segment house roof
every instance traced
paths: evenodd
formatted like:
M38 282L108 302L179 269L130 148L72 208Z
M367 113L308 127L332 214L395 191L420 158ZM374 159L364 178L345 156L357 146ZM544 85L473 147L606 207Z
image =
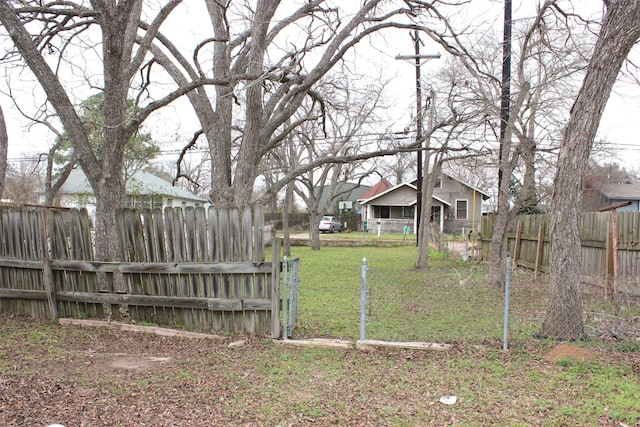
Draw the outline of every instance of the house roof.
M378 194L387 191L394 186L389 181L384 178L382 178L379 182L365 192L361 194L358 198L358 200L365 200L370 198Z
M473 186L468 183L457 178L447 173L441 171L441 175L447 176L449 178L456 181L469 188L476 191L478 193L482 196L482 200L486 200L490 198L491 198L491 196L483 191ZM415 178L412 182L413 185L416 185L417 181Z
M634 183L630 184L604 184L600 187L600 191L609 199L624 200L640 200L640 183Z
M129 179L126 184L126 194L151 195L160 195L172 198L192 201L207 202L207 200L181 188L175 186L153 174L142 171L136 171ZM73 170L66 181L60 189L59 194L93 194L93 190L86 176L82 170L78 168Z
M416 186L410 183L405 182L392 187L385 190L372 196L367 199L360 199L361 204L364 205L389 193L393 192L402 187L408 187L417 192ZM432 198L443 204L447 206L451 206L450 203L434 195L433 194ZM417 203L417 199L408 204L411 206Z

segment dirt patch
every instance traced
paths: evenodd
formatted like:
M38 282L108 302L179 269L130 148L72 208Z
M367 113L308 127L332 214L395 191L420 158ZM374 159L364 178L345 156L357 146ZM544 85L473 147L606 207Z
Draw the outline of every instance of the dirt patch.
M563 343L557 346L548 353L544 355L543 360L550 362L554 362L560 359L571 359L583 362L597 359L597 355L595 352L579 347Z
M171 359L168 357L144 356L119 356L111 359L107 361L107 366L117 369L132 370L142 370L151 369L162 364L166 363Z

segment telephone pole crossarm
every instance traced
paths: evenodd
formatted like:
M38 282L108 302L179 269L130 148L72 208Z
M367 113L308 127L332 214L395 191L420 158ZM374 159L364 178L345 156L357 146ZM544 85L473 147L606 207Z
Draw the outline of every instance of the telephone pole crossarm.
M396 55L395 59L398 60L406 60L427 59L439 59L441 56L440 52L436 54L430 54L408 55Z

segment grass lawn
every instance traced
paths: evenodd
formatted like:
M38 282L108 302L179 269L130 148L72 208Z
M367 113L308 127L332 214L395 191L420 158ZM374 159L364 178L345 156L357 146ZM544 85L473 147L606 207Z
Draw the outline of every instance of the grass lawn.
M437 252L433 254L428 271L419 271L414 269L417 252L416 246L401 246L390 248L367 246L357 248L325 247L316 252L304 247L292 247L292 256L301 258L300 274L299 317L300 326L294 334L307 337L320 336L350 338L359 338L362 261L365 257L368 263L367 280L369 293L367 315L367 339L411 341L480 341L503 337L504 293L485 286L486 265L462 262L458 256L444 257ZM509 337L526 338L531 336L541 324L546 306L546 284L532 281L530 274L513 274Z
M362 257L368 259L371 290L367 339L440 341L453 344L445 351L335 349L291 346L260 337L226 336L219 340L195 340L113 330L84 328L0 314L0 426L41 426L56 422L69 426L189 426L200 425L269 426L609 426L640 425L640 343L636 340L613 341L599 338L594 320L605 316L609 307L596 299L584 301L590 313L587 323L591 338L583 342L565 343L533 339L546 309L545 284L520 271L513 274L509 351L502 351L503 295L485 285L486 266L434 256L429 271L412 270L417 248L410 246L383 248L370 246L353 248L329 247L316 252L295 246L291 251L302 260L298 326L293 337L339 337L353 339L359 337L359 310ZM637 306L628 303L623 313L630 323L637 314ZM454 405L440 404L440 397L453 395L458 399Z

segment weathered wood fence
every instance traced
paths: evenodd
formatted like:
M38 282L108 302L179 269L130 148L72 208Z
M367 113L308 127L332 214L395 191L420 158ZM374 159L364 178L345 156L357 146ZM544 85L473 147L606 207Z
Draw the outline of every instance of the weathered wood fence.
M618 279L624 288L619 291L640 294L640 212L613 212L583 212L580 226L582 277L584 283L604 288L606 294ZM537 272L547 272L549 267L550 245L550 238L547 215L519 215L513 228L508 235L509 252L515 265L531 269ZM483 218L480 238L482 242L481 251L483 259L488 259L491 239L493 235L494 217L489 216Z
M279 336L281 328L279 314L280 263L278 242L274 241L270 262L265 259L264 215L262 208L228 209L182 208L145 210L122 209L117 212L118 236L122 250L122 258L116 262L98 262L94 260L93 236L86 210L27 207L0 207L0 311L43 318L73 317L114 318L128 316L131 321L207 331L244 332ZM104 275L109 288L99 288L98 275Z

